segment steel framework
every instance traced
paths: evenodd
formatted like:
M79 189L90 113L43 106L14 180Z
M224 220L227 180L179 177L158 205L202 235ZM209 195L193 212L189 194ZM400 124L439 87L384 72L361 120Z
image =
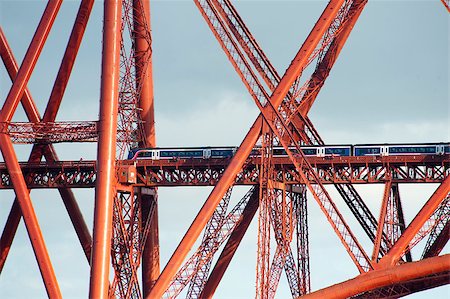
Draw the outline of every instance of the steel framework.
M259 110L259 114L233 157L225 159L125 160L125 154L132 147L156 147L153 96L152 48L149 0L113 0L104 2L102 57L99 119L92 121L56 121L57 116L93 6L94 0L82 0L44 113L42 118L27 86L62 3L62 0L49 0L21 65L17 64L4 32L0 27L0 55L12 83L0 112L0 148L4 161L0 166L0 189L13 189L16 196L2 233L0 245L0 274L5 264L22 215L48 297L62 298L61 292L30 196L30 189L58 189L90 266L89 298L174 298L186 288L186 298L209 298L213 296L253 218L257 215L256 298L274 298L284 271L293 298L395 298L449 283L450 255L441 253L449 238L450 226L450 158L448 154L428 156L416 155L345 157L306 157L300 149L301 145L323 145L324 141L309 118L308 114L368 0L330 0L284 74L279 75L230 0L193 0L196 6ZM307 194L311 194L359 273L355 278L312 292L310 260ZM157 186L214 186L211 192L161 273L160 271ZM434 183L440 185L409 224L405 219L398 183ZM97 161L59 161L53 144L62 142L97 142ZM352 184L383 183L385 187L378 221ZM71 188L95 188L95 204L92 237ZM364 247L325 184L335 187L373 247L372 254ZM233 185L251 185L250 191L229 210ZM13 143L34 144L28 162L19 162ZM426 244L422 256L414 261L410 250L425 238ZM12 122L19 103L23 106L28 122ZM288 157L273 157L273 146L282 146ZM301 78L304 72L313 63L317 64L308 79ZM259 145L259 156L251 155L255 145ZM197 249L187 258L202 232ZM448 1L441 1L449 11ZM221 255L214 256L222 248Z

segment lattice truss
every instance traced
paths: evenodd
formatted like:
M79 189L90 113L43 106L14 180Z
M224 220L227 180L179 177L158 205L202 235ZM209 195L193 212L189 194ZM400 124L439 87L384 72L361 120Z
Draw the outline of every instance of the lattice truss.
M399 236L406 232L402 210L397 188L393 188L394 195L385 196L386 214L377 221L356 191L351 185L336 185L337 189L376 248L371 259L362 247L339 211L327 191L321 183L317 173L307 161L299 147L303 144L323 144L322 140L307 117L308 112L329 73L346 39L367 1L331 1L288 69L282 79L276 72L238 15L230 1L210 0L194 1L261 112L259 117L243 142L235 156L247 155L258 139L254 137L250 141L253 131L258 131L254 136L264 135L260 141L263 150L259 181L258 247L257 262L256 298L274 298L282 267L285 267L293 297L309 292L309 273L307 243L306 220L283 217L289 213L296 214L292 206L289 210L289 204L284 195L280 197L271 185L283 185L280 181L274 181L270 160L270 148L274 145L282 145L289 156L296 170L294 174L299 182L303 182L319 205L358 269L362 273L374 270L380 255L379 265L392 259L396 262L406 253L406 261L411 261L409 250L415 245L411 239L400 243ZM170 261L171 269L165 269L151 294L156 296L165 290L165 295L170 298L177 295L181 287L175 287L177 280L166 279L183 257L176 250ZM294 275L289 271L296 263L287 257L293 256L288 245L292 237L293 227L290 223L296 221L303 224L296 233L305 239L298 245L297 265L307 265ZM314 60L317 64L311 78L302 85L299 79L304 68ZM274 233L277 245L274 257L270 265L270 235L269 222L274 228ZM445 181L437 191L437 196L429 199L435 203L443 200L443 194L449 193ZM421 227L424 223L423 219L416 218L412 223L412 227ZM208 296L213 293L210 286L202 292L196 292ZM435 216L436 220L427 229L432 230L442 218ZM190 246L191 240L183 239L179 246ZM269 128L272 137L268 143L265 128ZM212 273L209 280L218 280ZM388 184L386 193L390 193L391 185ZM179 271L176 277L181 277L183 272ZM201 223L194 220L193 226ZM235 176L239 170L237 166L234 173ZM193 293L189 292L188 297L192 298ZM292 276L298 279L294 283ZM167 282L169 287L164 287ZM269 154L265 155L265 149Z
M122 0L122 15L120 49L120 64L118 110L117 136L116 149L118 160L116 164L119 168L131 148L148 144L146 138L140 111L141 92L148 65L152 54L150 29L142 0ZM114 198L114 204L111 257L115 275L110 290L110 295L114 294L118 298L142 298L138 274L145 243L150 230L150 224L157 200L156 189L138 188L124 189L117 186ZM136 46L137 42L141 42L141 47ZM151 206L144 210L143 206ZM144 42L144 50L141 49Z
M146 67L152 54L150 29L146 19L142 1L122 0L122 34L120 54L119 99L119 108L117 132L117 145L118 159L123 160L130 149L138 146L139 143L145 144L145 135L143 127L143 121L139 112L139 102L142 86L142 78L145 78ZM136 51L135 43L137 38L146 42L146 50L142 51Z
M258 244L255 294L257 298L274 298L283 270L286 275L293 299L311 292L310 279L308 227L306 194L308 189L361 274L356 280L388 270L393 271L412 261L411 249L428 237L421 259L425 266L434 262L448 241L450 225L450 181L447 170L443 170L442 183L411 222L406 225L396 177L387 172L383 178L386 184L378 221L352 185L333 183L373 245L372 257L362 247L325 187L319 169L308 162L300 148L304 144L322 145L324 142L308 117L308 113L331 70L345 42L367 1L363 0L331 0L315 25L284 75L280 77L229 0L193 0L261 112L227 168L221 174L213 190L164 270L146 298L175 298L186 288L186 298L201 298L213 295L251 221L258 210ZM13 185L17 195L2 237L0 267L2 268L20 219L23 215L49 297L57 298L61 296L28 193L27 182L15 155L12 142L35 143L28 162L37 163L44 157L49 163L59 160L51 143L66 141L91 141L97 138L97 122L55 122L56 116L73 63L93 2L82 1L63 61L43 117L39 115L26 85L62 1L50 1L20 70L1 30L1 55L13 84L0 113L0 146L8 170L16 175L7 178L7 184ZM109 296L121 298L142 298L138 272L156 203L156 189L116 183L114 187L111 255L115 278L109 285ZM122 10L117 138L117 157L121 159L130 147L147 143L139 110L142 83L151 55L151 36L142 0L122 0ZM393 297L448 283L449 267L431 274L426 273L405 281L386 282L383 286L369 286L347 296ZM256 165L258 174L256 185L230 210L229 206L233 185L256 143L261 146L260 163ZM59 190L72 220L88 261L91 255L92 240L70 189L60 187ZM288 175L300 184L287 184L285 173L280 176L272 160L274 146L283 146L293 167ZM11 119L21 100L30 123L14 124ZM304 69L314 62L315 67L309 80L301 78ZM201 233L203 227L203 237L197 249L186 259L189 250ZM136 50L136 37L147 44L144 50ZM221 247L222 251L213 268L214 257ZM449 1L442 1L447 8Z

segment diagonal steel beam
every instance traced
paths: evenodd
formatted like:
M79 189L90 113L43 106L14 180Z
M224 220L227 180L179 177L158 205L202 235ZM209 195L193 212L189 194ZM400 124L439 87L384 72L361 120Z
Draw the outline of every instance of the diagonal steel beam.
M26 53L21 66L10 90L0 113L0 121L5 122L10 122L20 101L22 95L36 63L38 59L60 7L62 0L52 0L49 1L30 45Z
M80 5L64 56L44 115L44 121L51 122L55 120L57 111L70 75L79 46L88 21L93 4L93 0L83 0ZM59 191L72 222L88 262L90 261L90 255L92 239L88 228L84 220L74 195L70 189L60 188ZM0 259L0 270L4 264L9 250L5 252L4 249L10 247L14 237L14 233L17 229L21 215L17 202L15 202L12 208L2 236L0 250L1 254ZM3 32L0 27L0 55L12 81L16 76L18 71L18 67L10 47ZM57 161L58 158L52 145L35 145L30 155L29 162L36 162L41 160L43 154L47 161ZM41 119L34 102L28 89L25 87L21 102L29 121L34 122L40 122Z
M12 143L8 136L2 132L0 135L0 148L6 164L12 174L11 178L17 198L24 217L24 221L27 229L44 282L48 296L52 298L61 298L61 294L56 279L40 228L31 201L25 181L16 157ZM0 112L0 121L6 122L10 121L18 105L30 76L32 72L61 5L62 1L55 0L48 3L36 31L31 43L25 55L24 60L21 66Z
M290 103L298 106L289 119L303 137L307 137L307 144L325 144L307 117L307 113L318 95L353 27L367 2L366 0L357 0L345 4L339 17L340 21L338 29L334 28L329 30L338 30L329 47L319 54L319 60L315 71L306 84L306 90L299 104L293 98L293 94L289 92L287 98ZM240 71L239 65L245 64L245 58L240 54L240 63L236 62L238 50L226 28L225 23L249 58L255 68L271 90L279 83L280 77L246 26L229 0L211 0L223 20L220 28L217 23L214 33L236 70ZM358 193L352 185L340 185L335 186L370 239L374 241L377 224L376 220ZM386 236L382 235L383 245L381 249L382 253L386 253ZM301 133L301 127L308 128L310 135ZM251 73L250 65L244 72ZM243 80L247 79L247 75L241 76ZM213 28L215 24L210 24L211 30ZM307 109L303 109L306 103Z
M255 188L254 191L242 213L242 219L235 227L221 253L206 283L200 296L200 298L212 298L219 284L235 253L251 222L255 215L259 205L258 199L259 197L259 188Z
M278 84L281 78L280 76L267 57L241 18L232 4L230 0L212 0L211 2L216 8L218 13L223 21L222 28L224 31L228 31L224 25L226 24L231 32L250 60L257 71L272 92ZM307 116L304 116L311 132L313 132L314 140L321 141L321 140L311 122ZM287 97L288 99L292 99L293 95L289 90Z
M425 204L394 245L384 257L378 263L380 268L387 267L391 266L396 264L401 257L401 256L407 249L409 244L414 237L419 231L422 226L433 213L446 196L450 193L450 177L447 177L439 186L430 198Z
M385 183L385 187L383 196L382 203L380 210L380 213L378 221L378 226L375 240L374 241L374 247L372 255L372 260L376 262L380 251L381 244L381 240L384 229L385 219L387 211L387 207L390 195L392 183L391 179Z
M351 32L355 24L363 10L368 0L355 0L351 5L348 12L348 16L344 24L341 25L341 31L335 38L326 52L321 58L317 65L315 70L308 82L306 90L300 102L299 108L299 112L305 117L310 110L327 78Z
M163 293L174 275L214 211L223 196L233 182L235 177L241 168L256 142L260 134L262 126L262 116L260 115L253 125L225 171L222 177L214 188L175 251L161 274L151 292L147 298L159 298ZM332 0L327 6L300 49L275 90L272 97L272 101L274 105L280 105L290 87L301 73L307 61L307 59L314 49L340 7L342 0ZM200 5L199 1L195 1L196 5Z
M28 191L25 180L15 154L11 140L4 134L0 134L0 149L8 169L11 174L11 178L16 196L20 206L29 236L41 273L46 289L47 293L50 298L62 298L56 278L40 228Z
M333 228L352 259L361 272L366 271L372 268L370 260L344 220L325 188L321 184L315 172L306 160L302 151L299 145L306 140L302 138L301 130L296 127L289 127L289 121L288 117L291 112L291 108L281 105L278 110L263 88L241 53L237 50L237 47L227 32L216 24L221 22L214 8L210 7L206 16L207 21L230 60L243 81L271 129L276 135L295 166L299 176L299 180L305 182ZM309 178L314 178L313 180L318 183L314 187L309 183ZM293 144L296 148L295 154L290 147ZM299 115L303 121L303 116ZM215 30L221 30L220 33ZM276 96L277 89L274 93Z

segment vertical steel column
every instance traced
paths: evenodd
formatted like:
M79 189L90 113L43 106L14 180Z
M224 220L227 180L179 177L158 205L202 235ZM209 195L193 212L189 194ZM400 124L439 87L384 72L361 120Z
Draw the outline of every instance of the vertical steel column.
M152 68L152 54L151 43L149 43L150 33L150 5L149 0L133 0L135 53L136 77L138 83L140 87L140 97L138 101L145 134L145 146L152 147L156 145L155 137L154 118L154 102Z
M143 121L144 141L140 146L147 147L155 147L156 143L154 121L154 99L153 88L152 65L152 54L151 43L149 43L150 34L150 5L149 0L133 0L134 26L136 78L140 89L140 97L138 100L141 120ZM158 211L156 200L150 228L142 254L142 283L143 297L147 296L158 277L160 272L159 253L159 242ZM147 196L141 196L142 205L143 224L147 220L151 199ZM154 196L156 196L156 190Z
M111 235L112 229L112 207L115 194L114 186L115 174L115 157L117 122L118 100L120 60L121 16L121 0L116 0L104 1L104 17L101 90L100 104L99 137L97 157L98 169L95 197L93 240L93 247L91 259L90 298L95 299L108 297L108 282L110 266Z

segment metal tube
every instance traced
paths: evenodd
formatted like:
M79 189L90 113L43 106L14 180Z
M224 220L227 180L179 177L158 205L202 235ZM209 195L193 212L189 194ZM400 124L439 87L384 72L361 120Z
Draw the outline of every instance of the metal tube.
M256 188L242 214L242 218L233 231L229 238L208 279L200 296L200 298L212 298L236 251L250 224L258 208L259 204L258 200L259 198L259 188Z
M140 113L143 124L145 136L145 141L142 146L151 147L156 147L154 121L154 100L153 87L152 64L152 56L150 28L150 5L149 0L133 0L134 14L134 27L136 76L138 84L141 87L140 92L140 96L138 104L140 109Z
M8 43L3 31L0 26L0 56L2 59L11 81L13 81L17 75L18 69L18 65L15 59L12 51ZM21 102L26 114L28 119L32 122L40 122L40 116L35 104L31 96L29 89L25 86L23 96Z
M259 136L262 125L262 116L259 116L253 125L225 171L222 177L216 185L196 217L161 274L152 289L150 293L146 298L160 298L164 292L168 284L180 266L186 256L189 252L199 235L211 216L221 199L235 179L236 175L242 167L245 161L249 155Z
M382 258L378 264L378 266L382 268L391 266L398 262L402 254L406 249L413 238L433 213L445 197L449 194L450 190L450 176L448 176L440 185L412 221L395 244L386 255Z
M157 281L151 292L147 298L157 298L161 297L172 278L188 253L217 206L223 196L233 182L237 173L241 170L244 163L260 135L263 116L260 114L241 144L238 150L221 178L209 196L175 251ZM327 6L290 65L270 99L271 103L274 107L278 107L294 82L301 73L306 63L309 56L315 48L341 6L344 0L332 0Z
M31 242L49 298L62 298L56 278L38 222L35 214L24 178L15 154L13 146L11 141L6 134L0 134L0 148L5 162L9 171L17 199L20 205L24 220Z
M108 298L108 285L110 262L112 223L112 213L113 199L116 194L114 189L115 171L115 157L119 84L121 24L121 0L116 0L104 1L104 18L103 41L101 94L100 101L99 137L97 157L98 170L95 195L93 246L91 261L90 291L89 295L91 299Z
M317 97L323 85L348 38L354 26L367 2L367 0L357 0L352 2L349 12L350 18L346 20L346 23L342 25L342 30L336 37L330 46L322 60L317 66L309 81L310 83L307 90L300 103L299 110L302 116L306 117Z
M287 69L280 82L275 89L270 99L274 107L278 107L285 96L298 76L300 76L311 54L338 12L344 1L345 0L331 0L314 26L307 38Z
M80 242L88 261L90 260L90 255L92 239L88 228L84 220L80 209L76 201L73 193L70 189L60 188L59 191L66 208L71 219ZM18 203L16 201L11 210L6 223L4 232L1 239L0 252L0 270L5 262L15 234L11 233L16 231L22 215ZM0 54L5 64L8 74L12 80L17 76L18 66L11 49L2 30L0 29ZM28 160L29 163L37 162L41 160L43 154L47 161L54 161L59 160L52 145L34 145ZM41 117L27 87L25 88L21 101L28 119L32 122L41 122ZM44 121L54 121L57 113L53 113ZM68 48L79 47L70 41L74 38L71 36L68 44ZM83 5L86 1L83 2L80 6L80 11L84 11ZM85 26L85 24L77 25L79 22L76 21L74 27L79 26ZM46 109L46 113L50 108L55 109L49 104ZM7 230L12 234L4 234Z
M151 34L150 30L151 26L150 17L150 4L149 0L133 0L135 52L135 59L137 86L140 90L140 96L138 103L140 111L140 116L143 123L144 139L139 146L144 147L156 147L156 142L154 120L154 100L153 87L152 64ZM144 297L148 296L160 273L158 211L156 200L150 228L142 254L142 288ZM148 207L151 199L146 196L141 197L147 202L142 202L142 207L147 206L147 208L142 210L144 215L143 220L145 222L149 211ZM156 187L155 192L152 196L156 196Z
M374 247L372 255L372 260L376 262L377 261L381 245L383 232L384 230L385 219L387 210L387 206L391 192L392 181L390 180L385 183L385 187L381 206L380 211L378 222L378 226L375 239L374 242Z
M0 240L0 273L1 273L7 258L9 252L21 218L21 212L19 202L15 199L12 206L6 223Z
M49 33L60 7L62 0L50 0L48 3L28 49L23 60L22 64L11 88L8 94L0 114L0 121L10 121L18 105L27 83L29 79Z
M155 206L151 221L150 228L142 254L142 281L143 297L145 298L150 292L153 286L158 278L160 273L159 244L158 216L157 206ZM148 212L146 216L150 216Z
M329 299L348 298L354 295L377 288L407 281L429 275L450 270L450 255L447 254L442 256L425 259L420 261L407 263L397 266L390 267L385 269L371 271L360 275L355 278L346 281L300 297L303 299L320 299L325 298Z
M93 5L94 0L83 0L80 5L74 24L60 67L45 111L43 119L43 122L52 121L56 118L56 114L59 109L74 63L82 40Z

